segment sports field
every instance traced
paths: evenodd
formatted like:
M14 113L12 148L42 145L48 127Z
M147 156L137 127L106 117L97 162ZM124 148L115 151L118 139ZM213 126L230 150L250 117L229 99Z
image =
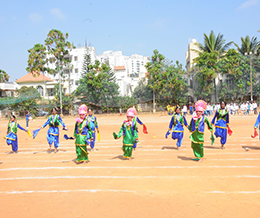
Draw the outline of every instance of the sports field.
M189 133L185 128L183 144L180 150L176 150L176 141L164 138L171 116L139 114L139 118L147 125L149 134L143 134L139 125L139 143L137 148L133 153L134 160L122 160L122 139L113 140L112 131L118 132L125 116L113 115L101 115L97 116L101 134L101 141L96 143L97 151L89 153L90 163L77 165L74 161L76 156L75 152L74 141L67 141L62 138L64 134L73 135L75 118L69 117L62 118L70 131L66 132L61 130L59 153L47 152L48 147L46 138L47 128L41 130L34 141L24 131L18 130L19 153L15 154L10 153L11 149L4 141L8 120L1 120L0 125L0 163L0 217L6 218L13 217L64 217L157 217L247 217L260 217L260 141L250 137L257 116L230 116L230 126L234 133L228 140L225 150L220 150L220 140L216 138L214 146L210 145L210 132L205 129L205 160L201 163L195 162L190 159L194 157L190 146ZM31 129L36 129L44 123L46 119L38 118L30 124ZM17 122L25 128L25 119ZM191 117L189 115L186 120L190 121Z

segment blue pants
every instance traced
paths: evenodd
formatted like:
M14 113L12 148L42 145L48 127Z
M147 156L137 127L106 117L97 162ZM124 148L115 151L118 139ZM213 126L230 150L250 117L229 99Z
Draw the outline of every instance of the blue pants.
M220 137L221 139L220 141L222 145L226 144L227 138L227 129L221 128L217 128L216 126L215 131L215 135L216 137Z
M17 135L11 132L12 133L10 133L6 136L7 140L6 141L8 145L12 145L12 151L16 152L18 149L18 140Z
M95 143L96 137L95 132L92 132L93 141L91 142L90 143L90 147L93 149L95 145Z
M50 127L47 133L47 139L48 143L50 146L54 143L55 148L59 147L59 128L57 127Z
M172 132L172 139L175 140L177 139L177 142L176 144L179 148L181 146L183 139L183 132Z

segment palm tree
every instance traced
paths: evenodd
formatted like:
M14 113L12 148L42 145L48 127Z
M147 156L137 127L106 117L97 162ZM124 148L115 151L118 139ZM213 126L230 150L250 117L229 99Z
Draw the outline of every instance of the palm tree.
M237 48L239 53L243 55L245 55L245 53L249 54L249 52L252 52L253 53L259 49L260 44L257 40L257 37L252 37L251 41L250 38L247 34L247 36L245 38L241 37L241 47L240 47L235 43L234 43Z
M223 34L220 33L216 36L212 30L209 35L208 37L208 35L204 33L204 42L203 44L199 43L197 44L199 49L200 50L193 50L201 54L205 52L210 53L217 53L217 57L218 59L223 57L225 53L231 45L233 42L233 41L226 43L226 40L222 37L224 37ZM213 79L214 89L215 101L217 101L217 95L216 88L217 90L216 83L216 77L219 77L218 76L217 72Z
M209 53L213 52L217 52L220 58L221 57L222 57L227 49L228 49L233 42L232 41L227 43L225 39L223 39L223 34L220 34L220 33L216 36L212 30L209 36L208 35L204 33L204 44L198 43L199 50L196 51L200 53L204 52L208 52Z
M6 82L10 81L9 80L9 77L7 73L3 70L0 69L0 81L1 83Z

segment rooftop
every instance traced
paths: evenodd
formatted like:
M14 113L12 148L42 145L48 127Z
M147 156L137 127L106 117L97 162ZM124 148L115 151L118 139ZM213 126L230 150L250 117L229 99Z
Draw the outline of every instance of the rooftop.
M15 81L17 83L35 82L43 82L45 79L46 83L47 81L52 82L53 82L53 80L46 76L44 76L41 72L39 75L31 73L27 73L27 74L20 78Z
M114 70L125 70L125 66L114 66Z

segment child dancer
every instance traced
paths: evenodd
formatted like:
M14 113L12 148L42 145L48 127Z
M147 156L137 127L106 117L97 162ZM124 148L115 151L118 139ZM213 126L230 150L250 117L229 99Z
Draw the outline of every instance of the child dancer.
M58 110L56 107L52 109L52 115L50 115L48 119L44 125L40 128L44 128L48 125L49 125L49 129L47 133L47 139L49 146L48 150L51 151L51 147L54 142L54 152L56 153L59 146L59 125L62 124L64 130L68 130L67 129L64 123L59 115L57 114Z
M213 129L210 123L207 118L203 114L206 108L206 102L202 100L200 100L196 102L195 107L196 114L192 117L189 127L188 127L191 133L192 132L191 137L190 135L191 142L191 146L193 150L194 154L196 158L192 160L195 160L201 162L203 161L204 153L203 145L204 141L204 137L205 123L207 124L208 128L212 133Z
M94 149L96 138L96 129L98 134L99 134L99 132L97 120L95 116L94 117L92 109L89 108L88 110L88 114L87 118L88 122L90 125L92 132L93 142L92 140L90 144L91 150L92 151L94 151Z
M132 107L128 109L127 112L132 111L130 112L134 113L134 117L133 119L136 124L136 127L138 122L140 125L143 125L143 132L144 134L148 134L147 128L145 124L138 118L137 113L137 109L136 111L135 107ZM133 145L133 146L134 151L137 146L137 142ZM137 134L138 132L138 127L137 129Z
M174 140L177 139L177 143L176 143L178 151L179 150L183 140L184 130L183 126L184 124L187 128L188 126L185 116L180 113L181 111L181 109L178 105L175 110L175 114L173 115L169 125L169 129L167 132L165 137L167 138L170 133L173 127L172 135L172 139Z
M252 138L256 138L254 137L258 136L257 129L258 127L260 131L260 124L259 126L260 122L260 111L259 114L256 120L254 127L254 135L251 135ZM260 141L260 138L259 139Z
M84 104L79 107L79 119L77 116L76 120L74 132L74 136L76 140L75 143L76 148L77 160L76 158L77 163L85 163L89 162L87 148L88 143L89 145L89 138L92 142L93 138L92 135L92 131L89 123L87 119L86 120L87 110L87 106Z
M214 133L216 137L220 137L221 138L220 143L221 141L221 149L225 149L225 145L227 140L227 132L230 136L232 133L232 131L229 126L229 113L227 109L226 108L226 104L225 102L221 102L220 107L216 112L214 117L212 120L211 124L213 125L215 124L215 133ZM217 119L216 124L215 122L216 118Z
M118 134L117 136L116 133L113 133L115 139L117 139L121 137L123 134L123 146L122 148L124 152L123 156L124 158L128 158L130 161L132 158L132 152L133 146L138 140L137 131L137 127L136 123L133 118L134 118L135 115L134 114L132 111L128 111L127 114L127 120L124 121Z
M26 132L30 135L29 130L27 130L20 126L16 121L16 117L13 115L11 115L10 120L8 124L7 135L7 136L3 138L5 138L8 145L12 145L12 151L16 153L18 152L18 141L17 132L18 128Z

